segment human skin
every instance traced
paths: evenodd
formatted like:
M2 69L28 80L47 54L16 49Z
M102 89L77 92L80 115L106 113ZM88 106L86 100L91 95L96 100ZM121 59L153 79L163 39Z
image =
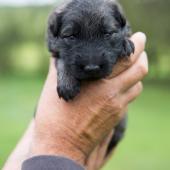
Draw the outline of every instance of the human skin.
M38 106L33 130L26 136L32 139L28 144L23 138L22 143L25 141L25 145L20 148L18 144L17 150L21 150L30 146L30 149L25 152L28 157L40 155L58 155L67 157L76 161L80 164L87 167L90 170L98 169L103 163L105 153L110 137L108 137L113 129L124 115L128 105L132 101L142 92L142 85L141 81L148 72L147 56L144 52L146 38L142 33L134 34L131 39L135 45L135 52L125 64L121 64L121 67L117 65L113 72L112 77L94 82L90 83L85 83L82 88L81 93L72 101L68 103L58 98L56 91L56 70L53 59L51 59L49 72ZM17 164L9 160L4 170L8 170L10 165ZM11 160L15 160L17 157L15 150ZM95 153L102 153L100 157ZM18 162L18 167L20 167L21 163Z
M104 139L123 117L129 103L137 97L142 89L141 81L147 73L147 59L144 52L138 59L139 54L145 49L143 44L142 50L135 53L132 58L136 59L134 65L118 76L110 79L104 79L84 84L79 95L72 101L66 102L60 99L56 94L56 89L57 83L56 78L57 72L54 63L54 59L51 59L50 71L39 102L35 120L35 134L31 152L33 152L31 156L42 155L62 155L73 159L83 165L85 165L90 154L97 145Z

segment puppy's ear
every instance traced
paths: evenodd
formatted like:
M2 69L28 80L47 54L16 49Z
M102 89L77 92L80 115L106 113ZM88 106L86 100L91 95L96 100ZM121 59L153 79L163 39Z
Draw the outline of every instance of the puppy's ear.
M63 15L60 11L59 13L55 11L56 12L52 12L49 17L48 23L48 27L46 37L48 47L49 51L53 53L57 53L58 52L57 49L58 51L56 40L58 38L62 24L62 17Z
M116 26L121 30L120 36L121 35L123 39L122 40L122 45L120 55L120 57L126 57L131 55L131 53L134 53L135 48L133 43L129 38L131 34L131 30L129 25L123 13L121 8L118 4L114 4L113 6L112 4L113 15L117 23L116 22Z
M116 22L116 26L119 27L117 28L121 30L122 35L124 35L126 37L130 37L132 33L131 28L127 20L124 15L123 11L120 5L116 3L115 5L115 3L111 5L112 7L112 9L113 13L112 11L113 16L115 19L117 23Z
M122 29L126 27L127 26L127 22L125 17L120 6L118 4L114 4L113 6L112 4L113 14L113 15L115 19L117 22L117 26Z
M48 33L52 35L54 37L58 37L61 27L62 23L62 13L54 12L49 16L48 25Z

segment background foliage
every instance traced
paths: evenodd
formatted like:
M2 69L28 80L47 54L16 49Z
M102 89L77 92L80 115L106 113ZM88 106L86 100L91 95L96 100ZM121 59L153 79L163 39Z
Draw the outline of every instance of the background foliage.
M51 8L50 6L44 6L42 7L25 7L21 8L3 7L0 8L0 21L1 19L0 28L0 73L22 72L29 73L43 74L47 69L48 54L45 42L46 20L47 22L48 15ZM169 8L170 4L170 0L133 0L129 1L125 0L121 0L125 10L126 15L130 22L134 31L142 31L146 33L148 38L147 51L149 55L150 66L151 66L149 78L160 79L169 79L170 75L170 62L169 57L170 51L169 47L170 39L169 40L170 28L168 18L170 14Z
M170 13L169 8L170 4L170 0L120 0L125 10L126 15L130 22L134 32L138 31L142 31L146 33L148 38L147 51L149 55L150 69L149 75L145 81L145 90L141 97L136 102L131 105L129 113L129 125L127 135L113 158L106 166L104 170L118 169L125 170L138 170L142 169L151 170L170 170L170 161L170 134L169 136L170 127L169 123L170 117L169 113L170 85L170 50L169 46L170 42L170 30L169 19ZM0 7L0 96L0 170L4 162L22 134L33 114L46 74L48 67L49 54L46 47L45 38L46 23L51 6L30 6L26 7Z

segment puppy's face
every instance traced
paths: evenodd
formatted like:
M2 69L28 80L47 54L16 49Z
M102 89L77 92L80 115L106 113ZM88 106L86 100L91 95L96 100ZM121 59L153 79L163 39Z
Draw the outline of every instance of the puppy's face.
M71 3L60 13L53 13L49 21L48 38L48 42L49 48L53 55L63 60L65 65L76 78L80 80L89 79L96 79L103 78L107 76L112 72L113 66L121 55L122 48L122 44L125 36L123 32L126 26L126 21L118 9L116 5L111 5L105 1L97 1L102 4L99 4L92 0L91 1L85 0L76 0Z

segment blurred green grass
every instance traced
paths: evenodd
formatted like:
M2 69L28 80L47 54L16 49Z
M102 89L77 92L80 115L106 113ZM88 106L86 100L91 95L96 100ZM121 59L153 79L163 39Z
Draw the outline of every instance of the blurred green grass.
M116 153L113 157L103 169L104 170L110 170L114 169L119 170L128 170L126 169L135 170L170 170L170 128L169 124L170 116L170 106L169 102L170 96L170 90L168 84L159 84L155 83L151 84L146 83L144 92L139 99L130 106L129 114L129 118L128 129L126 137L123 141L118 148ZM32 116L42 88L43 84L44 78L40 77L31 77L1 76L0 81L0 127L0 166L1 168L10 153L23 133L27 126Z

